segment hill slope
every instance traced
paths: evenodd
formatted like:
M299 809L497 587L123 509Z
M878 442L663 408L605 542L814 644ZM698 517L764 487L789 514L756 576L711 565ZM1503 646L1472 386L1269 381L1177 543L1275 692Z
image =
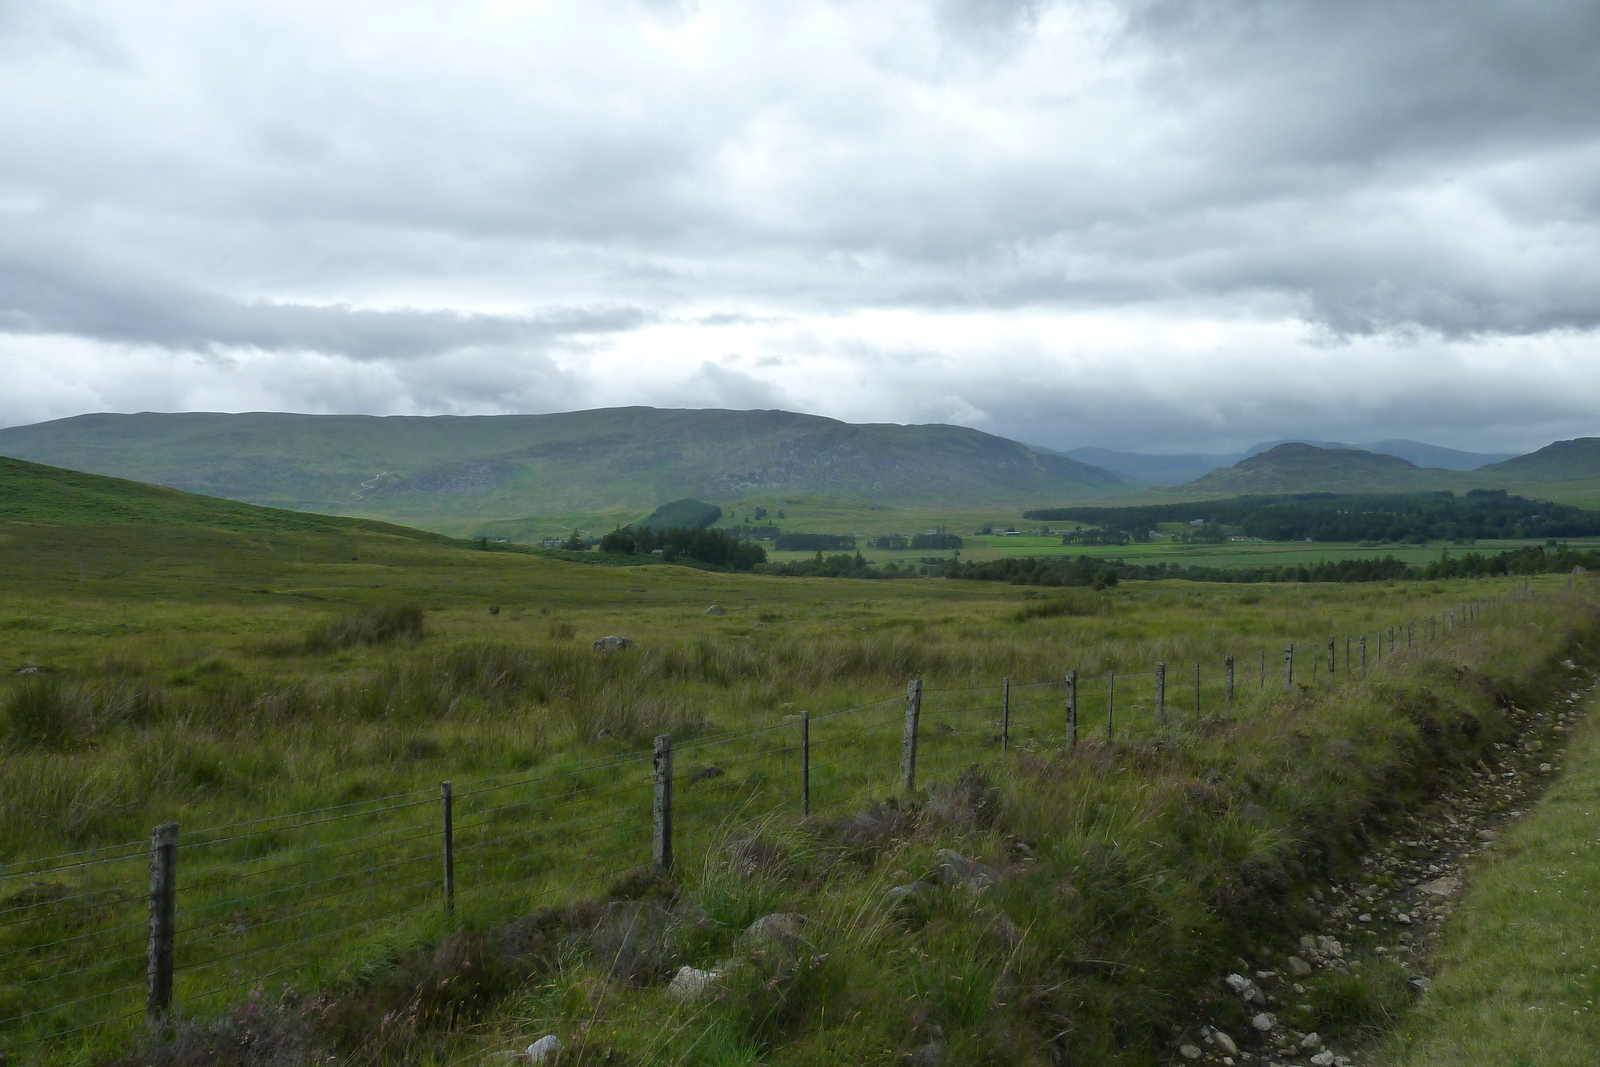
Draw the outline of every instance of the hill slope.
M1280 440L1258 444L1240 453L1209 454L1205 453L1149 454L1122 452L1092 447L1074 448L1060 454L1110 470L1129 482L1137 485L1168 486L1184 483L1287 443L1307 444L1326 449L1353 449L1402 458L1420 467L1457 471L1476 470L1490 464L1512 459L1512 455L1468 452L1406 439L1391 439L1378 442L1351 445L1338 442Z
M647 510L683 496L723 502L758 492L795 492L892 504L1028 502L1114 493L1125 487L1115 474L1062 456L1042 455L1008 439L953 425L853 425L826 418L778 411L670 410L636 407L544 415L402 417L296 415L276 413L98 414L0 430L0 453L279 507L391 517L419 523L628 509Z
M1591 437L1555 442L1536 451L1482 468L1485 473L1506 478L1552 480L1590 480L1600 477L1600 438Z
M1459 473L1419 467L1398 457L1347 448L1329 449L1301 443L1285 443L1245 459L1231 467L1214 471L1175 489L1189 495L1239 495L1257 493L1332 492L1391 492L1453 488L1466 476Z
M447 541L438 535L385 523L296 512L207 497L165 487L0 457L0 521L59 526L133 526L202 527L239 532L307 533L349 534L356 531L434 542Z

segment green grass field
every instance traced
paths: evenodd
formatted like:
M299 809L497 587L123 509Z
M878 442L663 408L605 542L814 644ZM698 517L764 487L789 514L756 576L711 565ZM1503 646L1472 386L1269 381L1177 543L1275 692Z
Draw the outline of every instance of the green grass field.
M535 553L484 550L374 527L228 529L189 497L183 522L73 521L76 504L0 526L0 959L0 1037L16 1061L96 1062L129 1049L140 1026L74 1032L82 1024L140 1009L145 840L158 822L180 823L179 1037L256 1067L296 1042L359 1063L469 1062L552 1031L579 1049L577 1063L894 1064L933 1041L955 1062L1148 1064L1166 1057L1204 982L1269 949L1271 931L1300 913L1309 880L1350 860L1366 821L1430 795L1432 781L1505 735L1498 699L1543 700L1545 664L1594 639L1591 605L1549 576L1433 645L1406 648L1403 624L1512 591L1510 582L1233 586L1129 582L1104 594L939 580L858 581L719 574L667 565L595 566ZM669 906L616 880L650 858L648 744L662 732L678 738L682 845ZM1003 888L978 896L947 883L901 908L884 894L935 870L946 847L1005 871ZM1359 677L1312 667L1327 638L1380 632L1400 625L1401 645ZM803 913L814 922L804 954L751 952L740 931L769 912ZM458 786L458 910L447 915L439 893L439 782ZM917 790L898 789L903 694L910 678L927 685ZM797 820L796 713L816 715L815 819ZM716 970L728 960L722 995L698 1004L674 999L664 982L680 964ZM1081 671L1082 744L1066 752L1062 675ZM1014 684L1015 746L1002 755L996 743L1003 678ZM1152 669L1169 664L1168 720L1156 719ZM129 1062L186 1064L173 1045L130 1054ZM1237 703L1222 699L1222 656L1237 656ZM85 848L103 865L38 863L39 858ZM1301 646L1295 687L1283 687L1284 644ZM608 655L589 646L608 633L638 646ZM1204 668L1200 714L1189 696L1193 663ZM1103 718L1117 672L1115 737ZM631 941L618 916L648 927Z

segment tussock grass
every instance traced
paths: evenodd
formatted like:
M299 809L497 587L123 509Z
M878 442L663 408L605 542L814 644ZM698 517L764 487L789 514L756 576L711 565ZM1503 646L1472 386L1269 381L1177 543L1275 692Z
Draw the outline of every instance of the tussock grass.
M303 651L314 653L342 650L363 645L373 645L398 640L420 641L425 633L425 619L423 607L414 603L404 604L367 606L317 626L307 633L302 646ZM498 614L499 608L494 608L491 613Z

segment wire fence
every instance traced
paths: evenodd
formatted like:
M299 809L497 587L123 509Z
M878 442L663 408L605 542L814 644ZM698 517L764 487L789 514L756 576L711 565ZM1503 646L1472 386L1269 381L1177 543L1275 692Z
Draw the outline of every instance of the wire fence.
M1436 643L1494 606L1494 598L1370 633L1225 657L1221 662L1161 663L1146 671L1080 677L1070 669L1055 679L936 691L911 681L907 693L821 716L798 713L775 725L677 744L660 737L654 751L602 757L534 771L198 829L163 824L151 839L5 863L0 877L0 1062L46 1061L68 1056L89 1036L125 1036L145 1021L224 1011L242 989L280 978L306 988L345 972L353 961L421 944L455 926L491 923L579 899L631 871L706 852L740 826L777 816L837 816L868 800L902 795L933 779L947 780L971 763L1016 752L1051 751L1092 740L1127 741L1170 736L1268 691L1332 685L1358 676L1404 649Z

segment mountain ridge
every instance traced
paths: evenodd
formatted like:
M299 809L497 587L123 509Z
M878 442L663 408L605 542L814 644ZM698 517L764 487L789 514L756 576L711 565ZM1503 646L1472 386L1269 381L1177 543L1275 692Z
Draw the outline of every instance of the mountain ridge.
M645 511L683 497L727 502L755 492L809 493L884 503L1022 503L1113 494L1128 488L1114 473L963 426L860 424L789 412L629 407L542 415L456 416L305 415L286 413L100 413L0 431L0 454L277 507L369 516L425 526L430 522L633 509Z

